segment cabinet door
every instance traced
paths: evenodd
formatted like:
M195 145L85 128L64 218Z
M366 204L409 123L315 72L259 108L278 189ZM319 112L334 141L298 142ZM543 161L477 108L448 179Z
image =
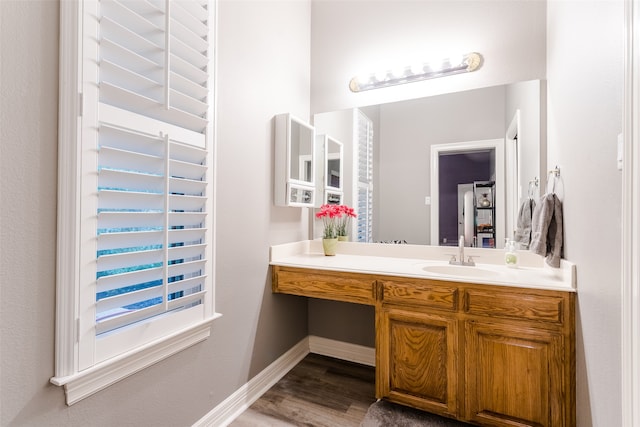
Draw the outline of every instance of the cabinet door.
M315 128L309 124L285 112L275 116L275 154L274 177L274 204L278 206L311 207L320 206L316 201L316 180L315 172L317 151L315 137Z
M347 302L370 305L374 305L376 297L375 277L360 274L328 272L319 270L274 266L272 270L272 288L273 292Z
M483 425L502 426L567 426L568 417L563 412L563 373L562 354L563 338L560 333L517 326L469 321L465 324L466 351L465 355L466 371L466 418Z
M378 397L385 397L389 400L449 416L457 416L457 355L458 345L457 320L452 316L429 314L385 307L378 311L377 346L377 387Z

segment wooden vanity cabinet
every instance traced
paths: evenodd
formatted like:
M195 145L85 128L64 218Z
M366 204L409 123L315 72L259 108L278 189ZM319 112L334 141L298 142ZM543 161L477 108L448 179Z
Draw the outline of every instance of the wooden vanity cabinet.
M464 287L463 295L465 368L465 419L481 425L502 426L575 426L575 294L566 292L483 286Z
M456 315L458 300L456 287L422 281L393 279L379 281L381 301L376 313L376 383L377 397L383 397L389 400L451 417L458 417L458 376L460 371L459 364L459 322Z
M458 417L458 405L457 401L458 389L458 321L450 316L424 313L416 311L385 307L378 315L376 382L377 396L393 401L447 416Z
M294 268L274 267L273 282L274 291L376 306L376 397L479 425L504 426L575 427L575 293L569 292L432 280Z
M497 426L575 426L574 293L416 279L396 280L380 280L382 288L380 304L377 313L377 397L480 425Z
M482 425L516 426L569 426L574 425L564 412L564 387L562 355L563 339L561 334L541 329L483 322L469 321L465 323L465 371L466 419Z

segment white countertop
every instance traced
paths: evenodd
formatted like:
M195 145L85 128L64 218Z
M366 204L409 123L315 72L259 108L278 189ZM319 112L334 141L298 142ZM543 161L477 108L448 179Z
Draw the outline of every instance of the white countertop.
M323 255L321 239L271 246L270 264L273 265L326 270L432 279L470 283L487 284L576 292L576 266L564 259L558 269L547 266L543 258L528 251L518 251L519 267L509 268L503 264L504 251L499 249L465 248L465 257L473 256L476 266L449 266L448 261L452 254L457 254L458 247L446 247L414 245L375 244L363 243L339 242L336 256L327 256Z

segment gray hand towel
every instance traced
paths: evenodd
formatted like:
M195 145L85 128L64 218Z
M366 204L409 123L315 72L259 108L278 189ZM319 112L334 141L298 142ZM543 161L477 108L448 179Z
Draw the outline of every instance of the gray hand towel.
M519 243L521 249L528 249L531 241L532 225L532 215L536 204L534 200L529 198L522 203L520 207L517 219L517 225L515 235L515 242Z
M540 199L533 212L532 219L532 235L531 239L530 250L538 255L545 256L547 264L558 269L560 265L560 260L562 256L563 236L563 225L562 204L555 194L547 194Z

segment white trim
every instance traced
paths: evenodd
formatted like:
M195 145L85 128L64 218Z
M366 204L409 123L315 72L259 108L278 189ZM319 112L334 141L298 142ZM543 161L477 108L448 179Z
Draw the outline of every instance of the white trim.
M78 165L82 163L80 139L82 135L81 121L83 114L82 105L91 97L82 92L83 60L83 7L96 6L95 2L77 0L60 2L60 83L58 147L58 196L57 225L58 232L57 249L58 259L56 275L55 376L50 379L51 383L65 388L67 405L70 405L112 384L207 338L210 334L211 324L221 314L215 313L213 274L207 279L211 281L210 290L205 298L204 314L197 322L100 363L92 364L85 369L81 369L79 345L80 333L79 310L80 264L80 232L81 169ZM213 124L216 114L214 105L209 111L210 117L207 133L210 137L208 150L214 155L213 163L208 170L208 182L215 188L216 145ZM207 228L211 230L208 239L208 258L213 266L215 255L215 222L213 206L215 192L207 203L209 216ZM217 21L217 0L212 0L214 17ZM215 36L209 48L215 53ZM208 95L215 100L216 92ZM216 84L213 73L210 80ZM210 30L217 31L217 26Z
M518 143L522 138L521 131L521 114L520 109L517 109L506 132L505 139L505 190L506 198L505 202L506 208L506 232L505 237L512 239L517 228L517 218L522 192L521 169L521 150ZM515 179L511 179L515 176Z
M262 371L250 380L194 424L193 427L222 427L227 426L248 408L310 353L323 355L371 366L375 366L375 349L367 347L329 339L315 336L308 336L302 340Z
M207 250L206 258L210 260L211 272L211 286L210 291L206 293L205 300L206 306L212 315L216 315L216 279L217 265L216 261L217 255L217 216L215 207L217 202L218 164L218 154L217 147L218 136L217 132L218 80L218 59L217 55L218 51L218 0L212 0L210 4L213 6L213 20L211 24L214 28L210 32L212 38L209 45L209 59L210 81L212 85L210 92L209 90L207 101L211 107L209 110L207 134L210 146L207 147L211 154L212 162L208 170L208 174L207 178L211 187L211 195L207 202L207 212L211 212L208 216L207 221L212 230L212 235Z
M621 319L622 341L622 427L640 427L640 408L637 404L640 398L640 227L640 120L637 116L640 112L640 25L640 0L625 1L625 27L626 31L625 52L624 117L623 142L624 146L623 163L622 249L622 312Z
M62 1L60 5L60 28L65 30L60 32L59 101L59 116L69 119L59 120L58 143L58 187L57 230L67 230L57 236L57 254L65 254L66 263L57 262L56 282L70 284L70 286L56 286L56 375L64 375L77 371L75 354L77 337L76 324L77 314L76 310L77 304L75 299L79 282L79 248L77 242L80 230L80 223L78 218L80 171L76 166L80 156L77 141L80 134L80 125L81 105L79 81L81 63L80 59L80 37L82 6L80 1Z
M56 385L65 387L67 405L71 405L141 370L208 338L210 334L210 328L213 320L220 316L219 314L205 321L145 346L95 365L88 369L65 377L54 377L49 381Z
M316 336L309 336L309 348L311 353L332 357L339 359L370 366L375 366L375 348L367 347L363 346Z
M496 204L499 208L496 209L496 224L503 224L496 228L496 248L503 247L506 227L505 220L505 191L504 146L505 144L503 139L492 139L490 140L485 140L440 144L435 144L431 146L430 156L431 162L431 189L430 194L431 198L430 245L439 246L439 157L440 153L462 152L483 149L495 149L495 166Z
M195 427L202 427L227 426L243 412L247 409L294 367L309 353L309 337L306 337L258 374L250 380L199 420L192 425Z

